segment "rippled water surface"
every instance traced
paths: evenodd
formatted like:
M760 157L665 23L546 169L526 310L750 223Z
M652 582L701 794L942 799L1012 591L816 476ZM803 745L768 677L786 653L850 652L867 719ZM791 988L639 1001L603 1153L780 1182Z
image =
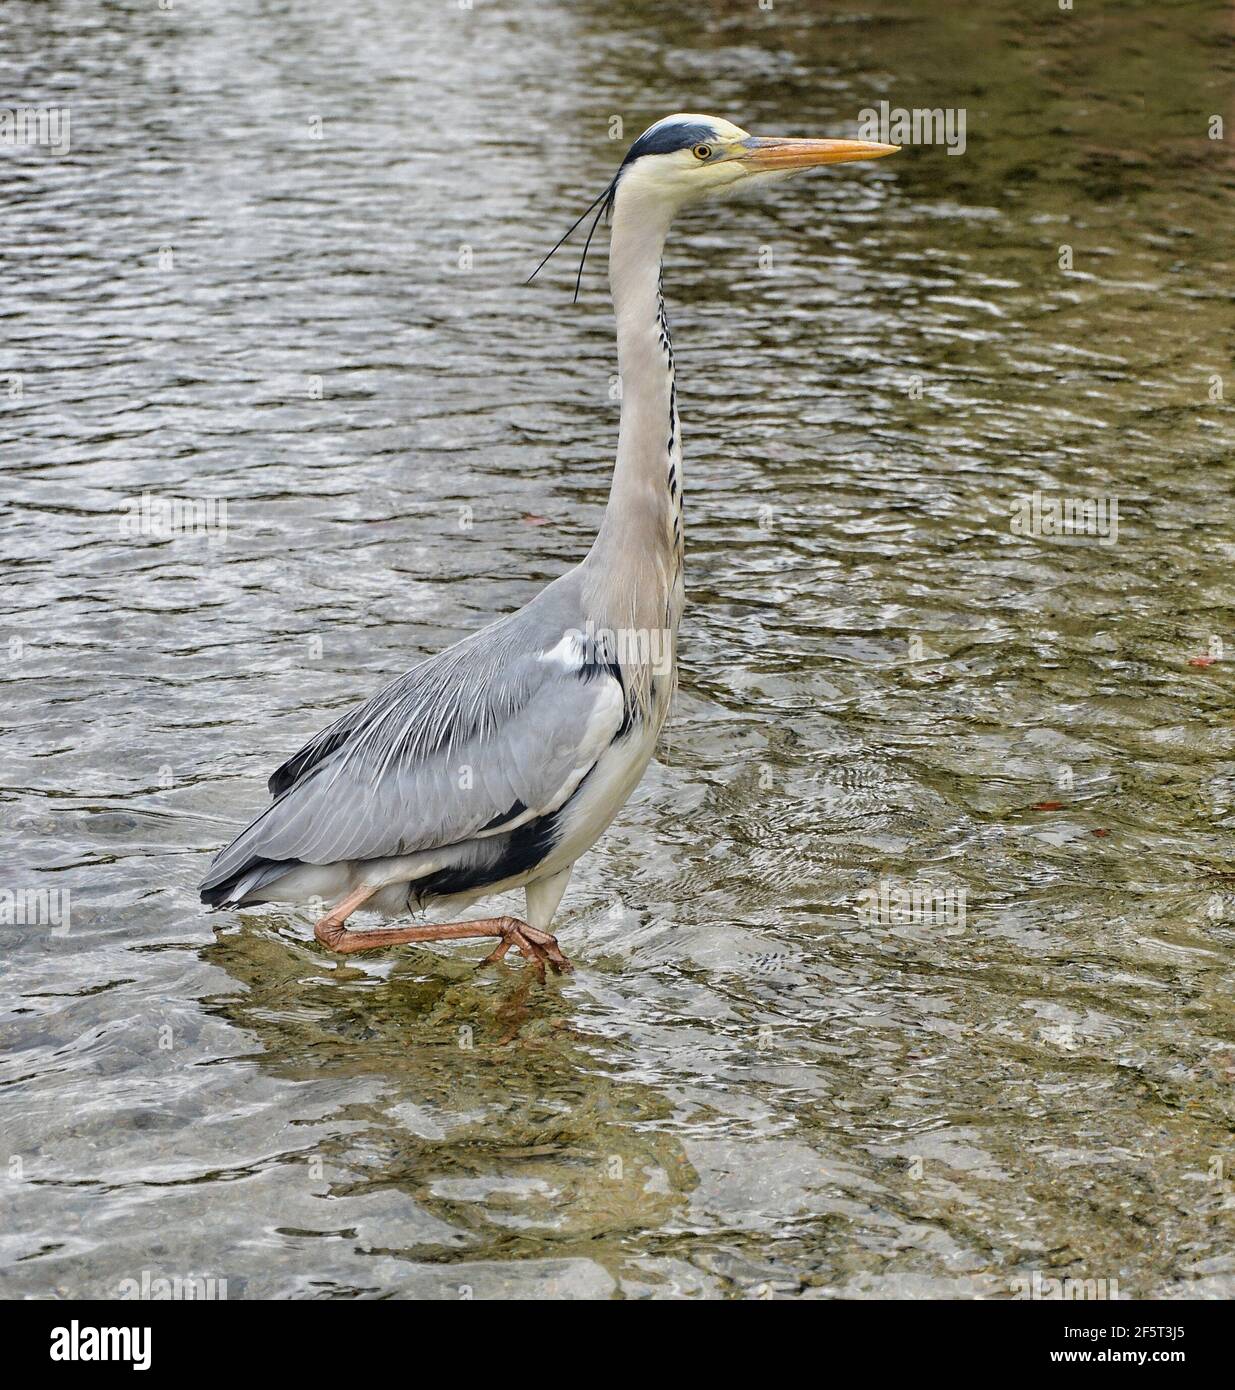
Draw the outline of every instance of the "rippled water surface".
M1130 1296L1235 1294L1235 937L1232 454L1232 145L1208 137L1215 114L1231 124L1232 26L1218 4L1029 7L1019 4L637 3L209 0L199 5L10 0L0 50L4 100L70 105L72 152L0 148L5 224L0 366L3 497L3 1009L0 1272L10 1295L115 1295L123 1280L200 1273L240 1296L1009 1295L1028 1276L1108 1279ZM854 134L863 106L964 107L968 145L812 174L684 218L665 261L688 467L688 598L681 691L660 756L617 824L577 869L557 927L579 973L541 989L516 967L475 975L480 947L402 949L341 961L315 946L305 913L202 913L194 889L211 852L262 804L266 774L319 727L417 660L521 602L585 551L606 497L617 423L603 246L573 307L567 261L529 288L522 280L648 122L673 109L717 111L760 133ZM1119 499L1117 543L1014 535L1009 515L1032 494ZM124 535L120 518L140 494L227 501L226 537ZM947 893L947 919L859 912L878 883ZM39 920L40 889L71 892L69 922Z

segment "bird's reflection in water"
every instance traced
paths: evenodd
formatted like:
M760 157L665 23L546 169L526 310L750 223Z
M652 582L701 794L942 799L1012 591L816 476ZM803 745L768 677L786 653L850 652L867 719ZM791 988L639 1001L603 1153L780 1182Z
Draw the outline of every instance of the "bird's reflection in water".
M336 966L327 954L266 919L248 917L202 950L202 960L227 972L239 989L204 1000L205 1007L257 1041L251 1060L278 1078L307 1084L302 1121L313 1135L311 1153L292 1135L287 1160L305 1162L307 1179L324 1203L340 1205L325 1224L346 1231L348 1207L387 1188L403 1192L441 1228L437 1239L379 1253L450 1265L543 1256L548 1235L559 1257L583 1256L617 1273L623 1240L673 1223L696 1180L680 1143L664 1126L671 1105L662 1094L617 1073L614 1043L579 1026L575 999L587 986L587 973L564 989L539 985L531 969L503 965L479 972L470 956L403 948L361 965Z

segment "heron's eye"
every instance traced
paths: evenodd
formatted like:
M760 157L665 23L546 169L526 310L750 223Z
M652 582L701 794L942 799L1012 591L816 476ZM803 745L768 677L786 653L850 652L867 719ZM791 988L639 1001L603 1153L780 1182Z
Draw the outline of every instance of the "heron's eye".
M701 144L694 147L693 152L696 158L700 160L705 160L709 158L712 152L710 147L704 144Z

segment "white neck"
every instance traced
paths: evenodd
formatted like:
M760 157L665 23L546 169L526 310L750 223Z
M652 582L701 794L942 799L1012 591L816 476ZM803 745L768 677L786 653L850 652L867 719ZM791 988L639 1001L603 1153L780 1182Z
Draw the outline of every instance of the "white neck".
M665 239L676 208L663 197L642 192L636 180L628 178L618 184L608 262L616 321L621 397L621 418L616 461L609 501L593 551L594 560L627 579L625 595L618 585L624 620L636 619L649 626L676 626L680 611L682 533L680 433L675 398L673 356L660 295L660 266Z

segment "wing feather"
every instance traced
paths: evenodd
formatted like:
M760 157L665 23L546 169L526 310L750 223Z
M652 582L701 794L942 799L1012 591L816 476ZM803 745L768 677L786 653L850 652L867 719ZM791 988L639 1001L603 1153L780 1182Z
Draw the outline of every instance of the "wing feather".
M477 633L415 668L311 740L269 780L277 799L215 859L203 889L222 884L258 860L321 864L409 855L508 830L562 806L623 726L625 701L620 680L608 670L584 672L582 655L573 652L558 608L537 616L530 607Z

